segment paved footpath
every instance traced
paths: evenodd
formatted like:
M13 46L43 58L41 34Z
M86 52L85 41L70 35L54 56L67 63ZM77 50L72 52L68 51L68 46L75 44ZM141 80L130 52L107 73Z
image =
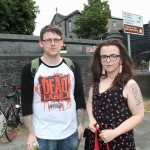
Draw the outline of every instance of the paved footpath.
M135 150L150 150L150 114L146 113L145 112L145 116L143 121L139 126L134 129L135 139L137 149ZM9 141L5 140L2 142L2 140L0 140L0 150L26 150L26 143L27 137L25 133L23 135L21 134L16 136L14 140L11 142L7 142ZM78 150L84 150L84 140L80 145ZM85 127L89 126L88 125L88 119L86 115Z

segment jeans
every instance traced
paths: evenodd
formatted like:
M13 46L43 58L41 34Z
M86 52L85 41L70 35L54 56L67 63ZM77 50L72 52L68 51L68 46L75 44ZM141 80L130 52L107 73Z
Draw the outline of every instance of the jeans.
M79 142L78 137L78 133L77 131L70 136L64 139L58 140L53 140L43 139L37 138L37 140L39 144L40 147L39 150L77 150L78 148Z

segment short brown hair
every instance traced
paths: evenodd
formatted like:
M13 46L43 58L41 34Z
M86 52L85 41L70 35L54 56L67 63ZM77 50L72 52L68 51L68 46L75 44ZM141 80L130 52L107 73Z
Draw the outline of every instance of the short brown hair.
M124 84L124 83L133 78L133 62L129 55L128 56L128 52L125 46L122 42L121 40L117 39L113 38L115 39L109 39L101 42L96 49L94 53L90 70L91 70L91 86L92 86L96 83L100 81L100 78L106 78L107 76L107 71L105 75L102 74L102 66L100 58L100 51L103 46L115 45L116 46L119 48L121 57L123 61L122 64L123 70L122 68L122 73L119 73L114 80L112 84L111 90L112 89L117 89Z
M60 26L49 24L51 25L47 25L41 29L40 35L40 39L43 40L43 37L44 33L49 32L50 32L54 33L58 35L62 38L62 34L63 34L60 28L58 27Z

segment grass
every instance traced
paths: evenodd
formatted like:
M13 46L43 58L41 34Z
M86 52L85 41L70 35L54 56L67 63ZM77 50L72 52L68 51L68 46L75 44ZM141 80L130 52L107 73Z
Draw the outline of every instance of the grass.
M27 136L27 134L26 129L24 125L19 125L16 130L15 137L20 136ZM0 143L5 143L9 142L6 137L5 134L0 138Z
M148 97L143 97L144 101L144 108L145 112L150 113L150 98Z
M145 112L150 113L150 101L146 101L145 100L144 105Z

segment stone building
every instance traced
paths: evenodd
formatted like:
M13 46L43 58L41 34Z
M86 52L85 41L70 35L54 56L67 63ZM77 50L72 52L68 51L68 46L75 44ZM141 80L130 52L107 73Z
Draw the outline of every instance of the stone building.
M77 17L81 15L80 11L78 10L76 10L74 11L68 15L67 16L63 16L62 14L57 13L57 10L51 22L51 24L52 24L58 25L64 32L63 31L63 36L66 38L78 38L76 34L71 31L74 29L76 29L76 25L73 23L76 21ZM111 10L109 9L109 5L107 5L106 9L108 9L110 13L109 12L108 25L107 23L108 32L112 30L121 30L123 27L123 19L111 16Z
M72 29L75 29L76 27L74 23L74 22L81 13L80 14L79 10L75 10L75 11L66 16L64 16L58 13L55 14L51 22L51 24L53 24L57 25L61 28L63 32L63 36L66 38L77 38L77 35L73 33L72 34Z

